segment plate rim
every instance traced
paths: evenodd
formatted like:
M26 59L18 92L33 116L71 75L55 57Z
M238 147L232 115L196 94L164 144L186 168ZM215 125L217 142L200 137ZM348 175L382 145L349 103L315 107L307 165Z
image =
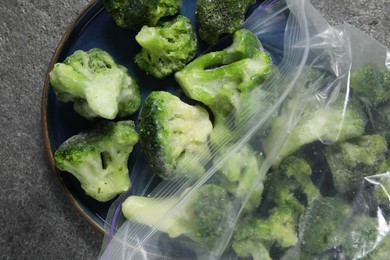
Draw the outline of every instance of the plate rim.
M60 184L61 188L72 205L81 216L97 231L103 234L107 231L89 215L83 208L80 203L70 191L66 186L61 175L59 171L56 167L54 161L54 155L52 149L49 130L48 119L48 112L47 108L48 104L49 91L51 87L49 73L53 69L54 65L58 60L63 49L67 43L72 33L78 24L81 20L95 5L99 4L99 0L91 0L78 14L69 24L66 29L63 35L57 45L55 51L52 56L47 70L45 74L45 77L42 95L41 108L41 125L44 144L44 148L52 171L55 175L57 180Z

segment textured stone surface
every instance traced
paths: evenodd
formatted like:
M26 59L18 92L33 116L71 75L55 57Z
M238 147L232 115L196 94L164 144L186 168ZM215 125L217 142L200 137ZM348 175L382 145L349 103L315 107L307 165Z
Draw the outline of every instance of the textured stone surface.
M0 7L0 158L0 259L96 259L103 237L89 225L71 205L63 193L57 180L53 175L47 161L42 139L40 117L42 87L48 65L58 43L72 19L88 4L87 0L48 1L32 0L1 0ZM330 0L326 1L316 0L312 3L321 11L331 24L349 23L364 31L385 45L390 47L390 0L367 1L363 0Z

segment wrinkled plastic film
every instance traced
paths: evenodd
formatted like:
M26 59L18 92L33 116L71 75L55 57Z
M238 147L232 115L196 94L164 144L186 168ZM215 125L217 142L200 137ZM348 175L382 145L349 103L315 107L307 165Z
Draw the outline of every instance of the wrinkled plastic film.
M143 225L125 219L119 212L126 195L120 198L111 208L107 219L109 232L103 245L100 259L235 259L238 255L232 251L230 243L241 218L248 216L248 208L259 204L259 211L270 206L265 205L270 188L263 186L271 174L277 174L280 164L290 156L305 156L314 154L312 178L318 189L317 197L305 205L305 211L301 213L297 225L296 243L286 248L277 258L292 259L310 257L323 257L331 255L336 259L345 257L356 258L364 257L384 245L388 239L389 199L389 172L379 172L371 176L365 176L355 193L347 199L337 191L327 189L336 181L330 178L329 169L318 167L326 161L325 148L355 138L344 126L350 122L356 122L356 115L349 111L355 106L350 86L351 74L362 66L368 64L376 64L389 67L389 52L386 48L350 26L331 27L321 15L307 1L265 1L242 26L257 34L266 50L279 60L272 75L246 97L242 97L241 106L224 121L227 130L232 134L223 137L217 145L209 143L210 151L208 157L196 158L189 162L189 168L200 161L206 171L201 177L195 176L176 177L162 181L151 191L135 193L155 199L149 225ZM218 219L216 239L205 243L199 242L199 238L189 234L179 235L181 230L174 230L171 221L190 208L197 208L193 201L209 191L210 187L227 181L222 173L228 174L235 165L239 165L241 185L226 197L219 196L227 206L216 205L223 216ZM310 226L310 213L316 211L321 202L327 205L335 199L345 214L333 224L336 230L342 230L344 234L330 234L333 240L321 250L306 249L306 234ZM311 135L313 144L301 142L302 149L291 147L291 140L298 138L300 133L295 130L301 126L303 133ZM284 44L272 46L271 31L284 34ZM308 111L319 117L334 113L331 120L320 121L308 118ZM365 220L372 224L370 240L361 238L368 231L362 227ZM368 112L369 122L373 118L370 114L375 112L366 101L361 111ZM300 124L302 120L325 125L317 128ZM255 177L244 179L250 170L247 165L252 165L256 170ZM132 214L137 218L142 218L142 208ZM355 227L349 223L357 223Z

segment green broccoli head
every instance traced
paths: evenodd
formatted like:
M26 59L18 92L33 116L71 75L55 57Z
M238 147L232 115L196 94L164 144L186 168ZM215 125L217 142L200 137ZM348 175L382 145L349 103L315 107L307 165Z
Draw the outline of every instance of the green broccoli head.
M224 189L216 185L210 184L206 184L200 188L180 207L174 211L171 211L183 197L179 197L156 198L151 197L129 196L122 205L122 210L125 217L129 220L152 227L156 227L161 231L173 238L184 235L192 239L207 248L212 249L216 247L223 233L228 227L230 220L232 205L227 193ZM167 216L168 213L170 215L162 220L155 216ZM185 191L182 195L186 195Z
M302 214L305 208L305 204L310 204L321 195L318 189L311 180L311 169L308 163L304 159L292 156L285 159L278 169L274 172L269 173L265 184L266 190L266 195L267 199L273 202L278 206L283 205L288 205L295 210L298 214Z
M230 113L233 109L239 107L240 92L248 92L266 79L270 74L272 66L272 62L270 56L264 51L260 42L254 34L247 30L243 29L236 32L233 36L233 41L232 45L223 50L204 54L193 61L182 70L175 74L176 79L187 96L208 106L213 112L215 117L225 116Z
M81 50L76 51L61 63L56 63L50 74L50 82L58 99L64 102L74 102L74 107L76 112L89 119L97 117L101 117L107 119L122 118L130 115L137 111L140 104L140 95L137 83L129 74L125 67L116 63L112 57L106 52L99 49L95 48L86 52Z
M314 101L313 104L308 104L304 109L296 125L291 129L286 129L286 122L291 121L289 111L291 108L283 111L274 121L269 134L264 141L263 147L266 154L270 154L274 147L275 143L277 143L283 134L288 135L284 143L273 162L274 169L288 156L292 154L305 145L319 140L324 143L330 143L339 142L362 135L364 133L367 117L360 102L351 98L345 107L344 99L341 95L336 101L329 106L320 106L316 105L318 101Z
M388 150L387 142L385 138L379 135L364 135L353 139L331 145L327 147L325 153L327 162L332 173L333 181L335 187L339 194L350 196L356 193L362 183L363 183L364 177L377 174L382 172L378 172L380 167L386 159L386 154Z
M344 234L342 239L343 241L341 246L343 254L349 258L347 259L360 259L365 256L374 249L377 238L379 234L378 231L378 222L377 218L367 216L363 215L357 215L359 216L354 216L348 224L347 230Z
M128 190L131 184L128 172L127 162L134 145L138 142L138 136L133 121L108 122L104 121L97 124L93 130L81 132L65 141L57 150L54 157L56 166L59 170L71 173L77 178L86 194L99 201L104 202L113 198L117 195Z
M267 222L261 219L251 216L247 216L242 219L240 219L238 223L231 242L233 250L240 257L251 257L255 260L270 260L269 250L270 242L266 239L270 238L270 234L271 230Z
M142 47L142 51L135 56L135 63L144 71L157 78L164 78L180 70L191 60L195 57L197 46L197 42L194 30L189 19L179 14L175 19L166 21L161 21L154 27L143 26L141 30L136 36L136 40Z
M210 44L215 44L223 34L229 34L233 33L239 29L245 18L245 14L249 7L257 1L254 0L198 0L196 7L196 15L199 25L199 36L205 41Z
M255 259L270 259L269 252L271 248L275 244L282 248L289 248L297 243L297 231L299 214L298 214L288 205L281 205L270 210L268 217L260 217L253 215L249 215L240 220L238 224L232 240L232 247L238 256L243 257L251 256Z
M242 94L249 92L259 85L270 76L273 67L271 58L263 49L261 44L256 36L248 30L242 29L235 32L233 36L233 43L228 47L220 51L207 53L197 58L186 66L182 70L175 73L175 77L186 95L190 98L198 101L209 107L214 117L214 127L217 133L216 139L216 143L222 138L217 135L229 135L229 127L224 125L224 121L229 114L240 107Z
M385 65L369 64L360 67L355 71L351 74L350 83L352 89L357 96L365 101L372 106L376 106L382 102L390 98L390 70Z
M147 98L139 115L139 130L141 147L148 162L157 175L163 178L168 178L172 177L174 173L199 175L204 173L203 159L208 157L209 153L208 142L208 138L212 130L212 125L206 110L200 106L196 105L194 106L186 104L177 97L167 92L161 91L153 91Z
M264 159L252 149L250 145L245 145L228 159L221 167L217 173L213 176L215 183L224 188L233 195L241 200L249 199L244 207L245 211L253 211L260 205L262 192L264 187L263 182L265 178L265 173L261 175L260 169ZM220 150L220 154L213 159L217 162L224 157L231 147L227 147ZM253 193L247 198L249 190ZM254 183L256 183L255 187L251 190Z
M126 29L130 29L138 31L145 25L150 26L155 26L161 18L175 15L178 11L181 5L182 0L103 0L103 2L107 11L111 16L119 27Z
M303 251L311 255L317 255L322 252L340 245L342 241L339 234L343 227L343 222L352 210L350 204L338 198L324 197L320 197L306 208L305 214L301 217L299 227L299 235L301 242L301 246Z

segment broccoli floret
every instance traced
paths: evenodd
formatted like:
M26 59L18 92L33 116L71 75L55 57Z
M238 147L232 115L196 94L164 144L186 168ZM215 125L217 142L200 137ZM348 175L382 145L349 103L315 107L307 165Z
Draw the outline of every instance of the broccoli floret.
M256 153L251 147L250 145L246 145L234 154L222 165L220 169L213 177L218 185L223 187L237 198L243 200L247 199L248 193L250 190L252 193L244 207L246 211L251 211L256 209L260 205L262 192L264 187L263 182L265 178L265 173L261 175L260 169L264 160L261 155ZM220 155L213 159L218 162L221 156L223 157L232 148L228 146L220 150ZM256 186L251 191L252 185L256 182Z
M182 0L103 0L103 2L107 11L111 16L119 27L126 29L131 29L139 31L143 25L151 26L155 26L161 18L174 15L178 12L182 2Z
M175 96L167 92L161 91L154 91L146 99L144 105L139 114L139 127L140 143L146 159L156 174L165 179L171 177L177 173L200 175L204 173L203 160L209 157L208 138L212 130L212 124L209 118L207 111L199 105L192 106L185 103Z
M269 238L271 230L267 223L263 220L258 218L251 217L247 217L239 221L237 225L235 232L232 239L232 247L235 253L240 257L247 257L251 256L255 260L270 260L271 258L269 254L269 246L264 238Z
M306 204L310 204L321 195L318 189L311 180L311 169L308 163L304 160L298 157L291 156L286 158L277 170L268 174L267 179L265 184L266 188L266 196L268 200L272 201L278 205L288 205L300 214L303 213ZM303 194L306 197L302 197Z
M326 158L330 169L332 173L333 181L335 187L339 194L351 196L358 190L364 179L364 177L377 174L382 172L378 172L379 168L386 159L386 154L388 150L388 146L385 138L379 135L364 135L353 139L328 146L325 151Z
M216 43L222 34L230 34L239 29L245 18L245 14L251 4L257 3L255 0L197 0L196 9L196 15L199 25L199 36L205 41L210 44Z
M378 233L378 223L377 218L362 215L353 217L351 221L348 223L346 232L342 232L344 233L343 239L342 237L343 242L341 246L343 254L349 258L347 259L360 259L367 254L373 249L377 239Z
M201 102L210 108L214 117L214 127L217 131L224 133L229 133L223 124L227 116L233 111L239 108L240 104L240 95L249 92L270 76L273 67L271 58L263 49L261 43L254 34L247 30L243 29L234 32L232 45L220 51L207 53L199 57L184 67L184 69L175 73L175 77L186 95L190 98Z
M369 64L368 65L364 65L359 68L351 74L350 84L352 89L357 96L362 99L366 101L370 106L376 106L382 102L390 98L390 70L385 65Z
M144 71L157 78L164 78L183 68L187 63L195 57L197 46L197 42L194 30L189 19L184 16L179 15L175 19L166 21L161 21L154 27L143 26L141 30L137 35L135 39L142 47L142 51L135 56L135 63Z
M207 184L198 189L183 205L173 212L172 209L179 201L181 197L172 197L160 198L136 196L129 196L122 205L122 210L125 217L129 220L152 227L156 227L161 231L173 238L184 235L190 238L209 249L215 248L221 235L225 231L229 224L229 217L231 213L232 205L227 193L224 189L216 185L211 184ZM171 215L162 221L157 216L164 216L169 213Z
M299 227L299 234L302 250L307 253L313 255L317 255L322 252L340 245L342 241L338 232L342 229L344 221L351 211L351 206L346 202L338 198L324 197L319 197L306 209L305 214L301 217Z
M296 244L297 240L297 227L299 215L288 205L281 205L270 210L268 218L259 217L254 215L245 216L238 224L232 240L232 247L238 256L243 257L251 256L255 259L270 259L269 252L271 248L275 243L282 248L287 248Z
M128 190L131 184L128 172L128 168L127 164L129 156L134 146L138 141L138 137L133 121L105 122L98 123L94 129L82 132L66 140L55 152L55 165L59 170L71 173L80 181L81 186L86 193L88 195L99 201L104 202L113 198L117 195Z
M99 49L95 48L86 52L81 50L76 51L61 63L56 63L50 74L50 82L58 99L63 102L74 102L74 107L76 112L89 119L97 117L101 117L107 119L122 118L130 115L137 111L140 105L140 95L137 83L129 74L125 67L116 63L112 57L106 52Z
M306 194L306 200L310 203L320 196L318 189L313 184L310 178L311 170L308 164L302 159L295 157L289 157L283 163L277 172L269 173L266 180L265 185L264 197L269 201L274 203L275 207L271 208L267 214L267 217L257 217L253 215L246 216L239 224L236 232L233 238L232 246L238 256L245 257L252 255L254 257L269 259L268 251L275 244L280 247L286 249L296 244L298 240L297 230L299 218L304 211L305 205L302 198L297 198L297 194Z
M296 125L291 129L286 129L286 122L290 122L289 106L274 120L269 134L264 141L263 147L266 154L270 154L274 146L279 140L284 132L288 136L273 162L273 167L276 168L282 160L296 151L303 146L318 140L324 143L333 143L337 141L341 141L360 136L364 133L367 117L361 105L357 100L350 99L345 108L344 99L341 95L336 101L329 106L319 106L315 105L317 101L312 104L308 104L304 109Z

